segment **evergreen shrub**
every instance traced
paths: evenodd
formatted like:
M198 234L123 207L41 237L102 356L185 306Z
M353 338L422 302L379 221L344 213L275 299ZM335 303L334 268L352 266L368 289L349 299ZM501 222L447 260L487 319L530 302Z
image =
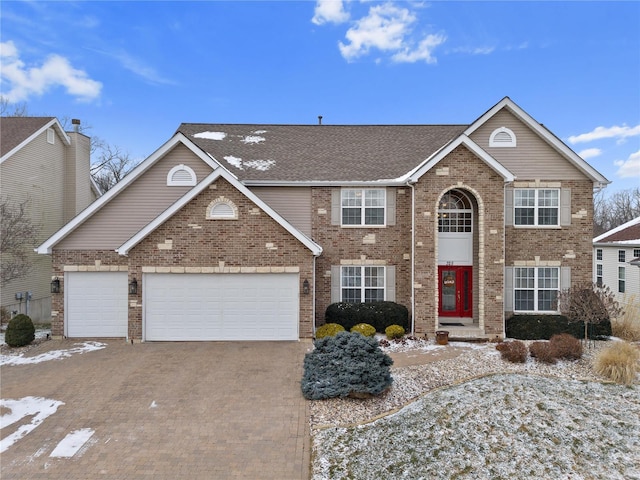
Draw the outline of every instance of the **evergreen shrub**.
M23 314L19 314L9 321L5 334L5 343L11 347L21 347L30 344L35 338L35 327L30 317Z
M320 339L329 336L334 336L338 333L346 330L341 325L333 323L328 323L321 326L316 329L315 338Z
M584 339L584 322L570 322L564 315L528 315L516 314L505 321L506 337L523 340L549 340L553 335L567 333L578 339ZM589 339L600 339L611 336L611 323L608 319L596 324L588 325L589 335Z
M356 325L350 329L350 332L357 333L359 333L367 337L372 337L376 334L376 329L372 326L368 324L364 323L361 323Z
M369 395L379 395L389 388L392 382L390 370L393 360L380 349L378 343L374 338L366 337L360 334L345 332L340 332L336 335L314 341L315 349L306 354L304 360L304 369L301 386L304 397L311 400L315 400L339 397Z
M345 330L349 330L359 323L366 323L373 326L377 332L383 333L388 326L396 324L402 326L406 331L409 326L409 315L407 307L398 303L387 301L382 302L350 303L341 302L332 304L328 306L325 312L325 323L337 323L343 326Z
M391 325L385 329L385 334L388 340L389 339L393 339L402 338L403 337L405 333L405 329L402 327L398 325Z

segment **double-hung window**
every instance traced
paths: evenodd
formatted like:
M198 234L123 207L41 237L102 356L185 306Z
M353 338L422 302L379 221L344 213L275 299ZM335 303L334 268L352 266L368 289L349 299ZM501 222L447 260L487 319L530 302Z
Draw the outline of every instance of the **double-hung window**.
M559 268L555 267L514 267L514 307L516 311L557 311L556 303L559 290Z
M375 266L343 266L341 269L341 301L348 303L358 303L380 301L385 301L385 267Z
M618 262L621 263L625 263L626 261L626 251L624 250L619 250L618 253Z
M560 194L560 189L514 189L514 224L521 226L559 226Z
M603 265L601 264L596 264L596 284L599 288L603 286Z
M626 274L625 267L618 267L618 292L621 293L625 293L626 289Z
M351 226L383 226L385 223L385 213L386 193L386 189L343 189L341 192L341 213L342 225Z

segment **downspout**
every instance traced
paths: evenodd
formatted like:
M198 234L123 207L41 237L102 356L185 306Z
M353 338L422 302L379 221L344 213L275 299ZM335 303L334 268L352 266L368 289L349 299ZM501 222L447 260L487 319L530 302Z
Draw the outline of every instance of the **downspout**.
M411 190L411 266L411 335L415 336L415 189L414 184L416 183L409 180L406 184Z
M315 255L313 256L312 273L313 282L312 297L312 330L313 338L315 338L316 326L316 279L316 262L317 256Z

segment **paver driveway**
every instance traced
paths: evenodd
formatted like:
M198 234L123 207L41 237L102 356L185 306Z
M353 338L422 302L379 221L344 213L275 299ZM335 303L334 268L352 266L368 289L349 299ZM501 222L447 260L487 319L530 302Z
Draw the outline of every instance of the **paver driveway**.
M16 399L33 396L65 402L57 410L29 433L5 450L1 457L1 479L19 478L74 479L110 478L115 479L157 478L256 479L307 479L309 475L309 437L306 404L300 390L303 356L312 344L300 342L257 342L149 343L130 345L121 340L106 341L106 348L60 360L20 366L1 366L1 399ZM71 458L53 458L50 454L67 434L82 429L92 429L94 433L86 444ZM77 341L59 340L44 343L26 354L32 356L49 350L71 348ZM1 430L3 439L35 418L31 415Z

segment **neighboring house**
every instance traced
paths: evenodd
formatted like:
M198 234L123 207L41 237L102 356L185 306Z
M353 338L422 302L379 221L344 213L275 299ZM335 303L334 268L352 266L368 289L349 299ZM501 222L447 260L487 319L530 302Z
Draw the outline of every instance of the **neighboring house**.
M53 255L54 274L63 283L63 292L54 297L53 334L74 337L125 337L130 340L290 340L313 337L315 327L324 322L325 309L331 302L389 300L406 305L412 313L412 331L421 336L445 327L453 335L492 338L504 336L505 319L513 313L553 313L556 294L573 283L591 280L592 191L610 182L507 97L469 125L387 126L181 124L175 135L89 208L40 246L39 253Z
M593 239L593 280L596 284L608 286L622 305L632 301L640 302L640 216L598 236Z
M89 174L90 139L81 133L65 131L57 119L52 117L0 117L0 195L15 204L28 200L27 211L32 224L39 227L38 244L47 239L97 198L99 193ZM28 275L10 282L1 289L1 306L11 312L26 313L35 321L50 322L51 302L50 286L52 265L51 258L33 253L29 255L33 265Z

